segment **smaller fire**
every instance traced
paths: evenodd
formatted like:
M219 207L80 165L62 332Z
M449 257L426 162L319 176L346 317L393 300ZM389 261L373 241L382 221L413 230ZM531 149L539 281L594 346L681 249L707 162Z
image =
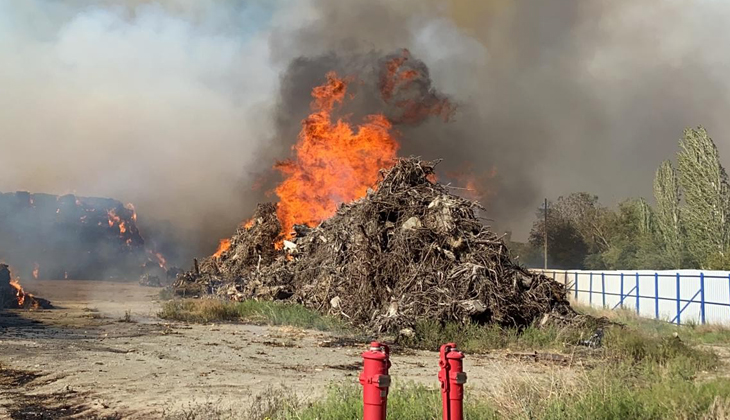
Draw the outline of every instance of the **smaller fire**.
M121 219L116 214L115 210L112 209L107 211L108 217L108 221L109 227L114 227L115 223L118 223Z
M125 234L127 230L125 221L120 218L116 213L117 212L113 209L107 211L108 217L108 223L110 228L115 226L115 224L117 225L121 235Z
M255 222L253 218L247 221L246 221L242 224L245 229L249 229L253 227Z
M11 279L10 282L10 286L11 286L16 290L16 294L17 302L18 306L22 308L25 302L26 293L24 291L17 279Z
M36 261L34 264L34 267L32 271L33 278L37 280L39 278L39 274L40 266Z
M222 239L219 244L219 246L217 250L213 255L213 257L217 259L221 257L223 253L230 249L231 245L231 240L229 239Z
M133 204L131 203L127 203L124 207L132 212L131 220L132 219L136 224L137 220L137 216L135 208Z
M158 252L154 253L160 267L164 269L167 269L167 264L166 260L162 254Z
M0 263L0 281L7 286L0 285L0 294L2 298L0 302L5 308L28 309L48 309L52 308L50 302L44 299L36 297L29 293L25 292L23 288L20 284L19 278L13 276L7 264Z
M456 193L464 198L475 201L484 201L489 199L496 193L494 185L494 180L497 175L497 168L493 166L490 170L479 173L473 170L468 164L462 172L448 172L445 177L449 180L454 181L457 187L462 189Z

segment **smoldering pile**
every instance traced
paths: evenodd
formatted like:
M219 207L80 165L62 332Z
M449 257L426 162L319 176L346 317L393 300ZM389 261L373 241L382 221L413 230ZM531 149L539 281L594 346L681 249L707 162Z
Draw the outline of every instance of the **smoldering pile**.
M322 312L341 317L357 325L380 331L394 331L415 325L418 320L493 323L512 326L522 326L545 321L552 315L563 318L574 314L567 300L564 286L544 276L532 273L512 262L508 251L500 237L486 227L477 216L478 204L451 194L445 186L432 182L435 163L409 158L400 160L391 169L384 171L375 191L369 191L366 197L340 207L334 216L312 229L297 225L295 239L285 242L281 252L275 249L279 227L274 205L260 205L251 226L239 228L232 240L231 247L218 258L208 258L196 269L179 276L174 288L179 295L216 294L238 300L253 298L291 300Z
M0 193L0 242L4 245L0 251L0 258L13 264L14 274L22 278L53 279L62 279L66 278L94 280L110 278L134 278L140 275L140 265L151 258L156 261L154 253L150 254L136 222L136 213L133 207L113 199L92 197L79 197L71 194L60 196L40 193L17 192L13 193Z

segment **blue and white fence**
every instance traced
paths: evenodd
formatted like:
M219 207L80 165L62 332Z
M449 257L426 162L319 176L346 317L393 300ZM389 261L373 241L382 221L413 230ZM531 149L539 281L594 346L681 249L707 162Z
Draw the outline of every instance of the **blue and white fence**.
M730 271L681 270L677 271L614 271L542 270L532 270L540 272L566 285L572 298L576 301L598 307L613 309L621 307L633 309L641 316L656 318L679 324L693 323L700 324L710 323L719 324L730 324Z

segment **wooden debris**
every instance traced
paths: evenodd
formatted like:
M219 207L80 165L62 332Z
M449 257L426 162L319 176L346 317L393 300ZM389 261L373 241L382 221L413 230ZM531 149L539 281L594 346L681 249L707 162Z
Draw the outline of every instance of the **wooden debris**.
M413 326L420 320L491 323L507 326L526 326L540 321L546 314L561 319L572 318L575 314L568 303L564 286L542 275L532 273L512 261L502 240L477 218L478 204L451 194L446 187L431 181L436 163L410 158L400 160L390 169L382 172L377 188L362 199L341 206L334 216L312 229L297 229L295 238L281 238L274 204L259 205L251 228L241 227L232 239L232 246L217 259L208 257L201 265L199 275L192 271L179 276L175 289L186 294L192 284L202 285L206 292L243 299L252 298L275 299L285 298L378 332L396 332ZM296 245L296 253L287 254L274 246L284 239Z

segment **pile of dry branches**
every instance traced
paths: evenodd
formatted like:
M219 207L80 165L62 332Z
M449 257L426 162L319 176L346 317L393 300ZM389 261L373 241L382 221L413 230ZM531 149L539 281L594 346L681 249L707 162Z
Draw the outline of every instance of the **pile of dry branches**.
M442 185L431 182L435 164L411 158L399 160L394 167L382 173L377 189L361 199L342 206L334 216L313 229L297 228L297 239L285 242L284 252L274 250L279 225L272 205L260 207L253 227L239 229L229 250L218 259L208 258L198 270L179 276L176 286L178 293L189 293L193 284L197 293L218 293L238 300L249 298L290 299L323 312L343 317L354 324L380 331L392 331L412 326L420 319L525 326L553 314L563 316L572 314L563 286L542 275L531 273L512 262L501 238L487 228L476 215L478 204L453 195Z

